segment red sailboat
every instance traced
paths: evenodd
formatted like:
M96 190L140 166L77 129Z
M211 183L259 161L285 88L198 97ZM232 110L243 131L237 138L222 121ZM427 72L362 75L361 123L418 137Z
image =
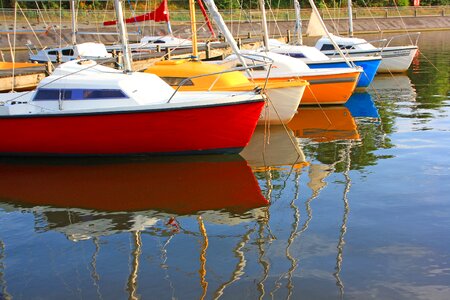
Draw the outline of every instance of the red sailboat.
M196 92L177 92L158 77L152 74L131 72L131 61L121 3L116 0L116 10L120 35L122 39L124 59L124 72L99 65L92 61L72 61L59 66L52 75L42 80L37 89L31 92L0 95L0 128L5 129L0 143L0 155L116 155L210 153L238 153L248 143L255 128L264 104L262 96L255 92L240 93Z

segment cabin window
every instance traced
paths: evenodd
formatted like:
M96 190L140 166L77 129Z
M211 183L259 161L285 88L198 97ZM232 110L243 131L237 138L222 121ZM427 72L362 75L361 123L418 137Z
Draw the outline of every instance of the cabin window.
M89 90L83 90L83 99L95 99L114 98L128 98L121 90L113 89L93 89Z
M156 40L151 43L158 44L162 44L167 43L165 41L161 40Z
M191 79L185 80L188 78L178 77L161 77L161 79L165 81L168 84L172 86L179 86L182 82L184 80L183 86L193 86L194 84Z
M34 98L35 101L39 101L58 100L70 100L72 96L72 92L71 90L53 89L39 89L36 94Z
M69 56L73 56L74 54L74 50L72 49L66 49L62 50L62 55Z
M54 51L48 51L48 53L46 54L51 55L56 55L57 56L58 55L58 51L52 50Z
M335 49L333 45L331 44L323 44L322 48L320 50L322 51L333 50ZM352 45L346 45L348 46L342 45L338 45L340 49L354 49Z
M302 53L282 53L285 55L296 58L305 58L305 55Z
M126 94L122 91L118 89L38 89L34 99L36 101L66 100L87 100L110 99L117 99L128 98Z

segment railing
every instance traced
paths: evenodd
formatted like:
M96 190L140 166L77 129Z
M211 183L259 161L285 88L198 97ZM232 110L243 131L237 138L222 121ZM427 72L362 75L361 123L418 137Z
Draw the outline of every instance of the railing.
M215 72L211 73L198 75L189 77L182 80L178 85L174 92L166 103L169 103L180 89L183 86L188 82L193 79L217 75L221 75L227 73L239 71L246 71L254 69L259 67L263 67L268 66L267 71L266 79L263 86L261 87L261 91L264 91L266 87L270 73L271 68L274 61L270 58L262 55L254 54L250 56L240 54L242 58L250 60L252 64L247 66L236 67L225 70L219 72ZM209 88L208 90L211 90L216 82L216 80Z
M439 16L448 16L450 13L450 6L411 7L373 7L367 8L353 7L353 18L391 18L400 17ZM61 19L65 23L70 22L70 10L65 9L61 10L57 9L23 9L23 14L19 12L17 16L19 22L24 21L26 17L33 25L45 23L59 23ZM78 23L85 24L99 23L108 20L113 20L116 13L112 10L100 10L79 10L77 17ZM220 12L225 21L241 22L252 21L257 21L261 19L261 14L259 10L243 10L235 9L233 10L222 10ZM295 13L294 9L272 9L267 11L267 19L281 21L295 21ZM319 9L320 13L324 19L347 19L348 15L347 8L330 8L328 9ZM170 16L172 24L185 22L189 22L189 11L185 10L170 11ZM0 22L1 26L5 26L4 21L8 22L7 26L11 26L14 19L14 9L0 9ZM312 9L306 8L301 10L301 16L303 20L308 20ZM129 10L125 10L125 18L133 17L133 13ZM145 14L148 11L134 11L135 15ZM201 13L197 12L199 21L204 19Z

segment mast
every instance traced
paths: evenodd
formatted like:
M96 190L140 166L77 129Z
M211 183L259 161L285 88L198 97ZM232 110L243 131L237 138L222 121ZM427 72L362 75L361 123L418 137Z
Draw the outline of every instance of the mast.
M259 0L261 12L262 14L262 23L264 35L263 40L265 48L265 51L269 51L268 31L267 24L265 8L265 1L263 0Z
M296 17L295 28L295 34L297 38L297 43L301 45L303 45L302 34L302 26L301 15L301 11L300 2L299 4L298 0L294 0L294 4Z
M339 53L341 57L343 57L346 63L350 68L354 68L355 67L353 63L351 63L347 57L344 54L340 48L337 44L332 36L326 27L325 23L324 22L320 16L320 14L313 0L309 0L309 2L313 11L317 16L320 23L326 34L335 48Z
M247 65L243 57L241 56L239 48L236 43L236 42L233 37L233 36L226 25L216 6L214 2L214 0L203 0L207 7L209 12L219 28L219 29L225 37L226 40L232 49L233 51L237 56L242 65L242 66L247 67ZM252 78L251 74L247 68L246 70L247 74L249 74Z
M115 2L115 8L118 27L122 46L123 62L123 69L125 73L130 72L132 71L131 58L131 53L130 48L128 42L127 33L124 21L123 14L122 4L122 0L114 0Z
M194 60L198 60L198 56L197 39L196 19L195 16L195 0L189 0L190 15L191 21L192 42L192 57Z
M352 6L352 0L348 0L348 14L349 30L349 37L353 37L353 23Z
M76 36L77 31L76 22L76 17L75 0L70 0L71 18L71 29L72 27L71 39L72 45L75 45L77 43Z

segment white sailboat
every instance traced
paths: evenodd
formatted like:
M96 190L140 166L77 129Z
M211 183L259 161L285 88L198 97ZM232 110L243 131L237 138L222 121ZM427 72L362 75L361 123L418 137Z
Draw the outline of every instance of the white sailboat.
M389 46L393 39L400 37L401 36L396 36L392 37L386 41L386 45L382 47L377 47L364 39L353 37L352 3L352 1L348 0L349 22L349 37L342 37L333 35L333 38L341 49L343 49L347 55L354 57L363 56L382 55L382 60L378 70L379 73L394 73L405 72L410 66L418 50L417 44L420 33L416 33L417 37L414 44L411 39L411 44L403 46ZM315 46L318 49L328 56L335 56L337 53L329 37L324 36L318 40ZM315 23L313 18L311 18L309 26L314 29Z
M109 60L112 58L112 54L108 52L104 44L95 42L78 43L76 38L77 34L76 14L75 5L75 0L70 0L71 20L71 44L60 47L45 48L39 50L29 41L25 44L28 49L29 59L32 62L45 63L49 61L54 63L58 62L62 63L78 59L103 60Z

